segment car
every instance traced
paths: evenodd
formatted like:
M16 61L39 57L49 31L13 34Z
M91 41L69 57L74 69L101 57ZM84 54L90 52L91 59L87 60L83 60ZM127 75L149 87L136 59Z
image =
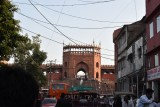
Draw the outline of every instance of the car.
M41 107L55 107L57 103L57 100L54 98L44 98L41 104Z

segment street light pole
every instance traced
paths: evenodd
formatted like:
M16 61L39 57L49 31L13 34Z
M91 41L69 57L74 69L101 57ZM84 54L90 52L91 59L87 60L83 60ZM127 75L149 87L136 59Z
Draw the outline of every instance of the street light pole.
M52 60L46 62L49 62L49 72L47 69L48 73L48 90L50 88L50 84L51 76L51 68ZM47 65L48 67L48 64Z

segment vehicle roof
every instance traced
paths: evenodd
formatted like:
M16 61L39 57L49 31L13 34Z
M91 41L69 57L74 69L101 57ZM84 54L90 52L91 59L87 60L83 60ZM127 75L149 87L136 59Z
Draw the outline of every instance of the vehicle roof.
M44 91L46 90L47 91L50 89L40 89Z
M54 98L44 98L44 101L43 99L42 104L55 103L58 101Z

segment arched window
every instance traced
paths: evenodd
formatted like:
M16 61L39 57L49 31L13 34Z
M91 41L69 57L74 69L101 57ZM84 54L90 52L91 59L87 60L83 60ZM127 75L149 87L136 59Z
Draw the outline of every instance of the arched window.
M99 63L97 61L96 63L96 67L98 68L99 67Z
M96 78L99 78L99 74L100 73L96 72Z
M64 75L64 77L67 78L67 72L65 70Z
M67 62L65 62L65 67L67 67Z

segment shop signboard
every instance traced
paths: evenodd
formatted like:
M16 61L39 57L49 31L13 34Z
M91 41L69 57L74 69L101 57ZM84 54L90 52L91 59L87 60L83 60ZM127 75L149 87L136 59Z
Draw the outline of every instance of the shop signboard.
M93 87L85 86L73 86L75 87L71 87L69 91L89 91L93 90Z
M160 77L160 66L157 67L152 69L151 69L147 71L147 79L148 81L156 79L159 79Z

